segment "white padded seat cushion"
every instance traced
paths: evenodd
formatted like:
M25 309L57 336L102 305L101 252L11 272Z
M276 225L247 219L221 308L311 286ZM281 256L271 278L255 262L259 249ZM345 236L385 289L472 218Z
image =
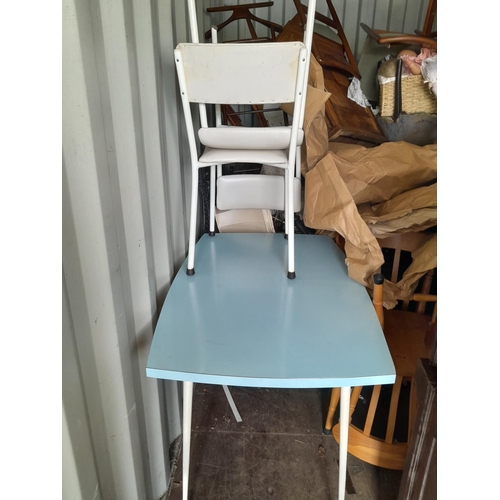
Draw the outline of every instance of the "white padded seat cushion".
M284 210L284 194L285 190L284 181L284 176L276 175L254 174L237 174L233 175L223 175L217 179L217 208L221 210L244 209L259 209ZM293 178L294 213L300 211L301 207L301 181L297 178Z
M204 145L212 148L223 149L243 149L250 150L254 149L258 150L271 149L286 149L289 147L291 135L291 126L262 127L249 127L221 126L216 128L212 127L204 128L200 128L198 133L200 142ZM304 136L303 130L299 129L298 133L297 146L302 144Z
M199 164L212 165L219 165L231 163L256 163L267 164L286 167L288 161L287 150L243 150L217 149L206 147L199 160Z

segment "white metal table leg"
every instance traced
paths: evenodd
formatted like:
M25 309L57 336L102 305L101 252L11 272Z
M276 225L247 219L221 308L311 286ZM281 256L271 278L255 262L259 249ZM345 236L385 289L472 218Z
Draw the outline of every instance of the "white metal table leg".
M212 237L215 233L215 205L216 205L215 201L216 179L216 166L212 165L210 168L210 206L209 213L210 211L209 222L209 232Z
M347 461L348 430L349 424L350 387L341 387L340 404L340 428L339 451L339 483L338 500L345 500L346 483Z
M182 500L188 500L189 475L190 453L191 431L192 412L193 390L193 382L183 382L183 444L182 446L183 450L182 465L183 463L182 484Z

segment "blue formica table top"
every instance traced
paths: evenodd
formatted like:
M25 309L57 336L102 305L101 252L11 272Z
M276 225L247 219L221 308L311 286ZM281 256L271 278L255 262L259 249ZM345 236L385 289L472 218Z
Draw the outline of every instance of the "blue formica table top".
M148 377L173 380L239 386L287 388L310 388L390 384L395 382L395 368L370 298L364 287L347 276L345 257L329 236L295 235L295 261L296 279L290 281L286 276L287 241L282 234L266 233L223 233L213 236L203 235L196 245L195 276L186 276L186 261L177 274L165 300L154 334L146 369Z

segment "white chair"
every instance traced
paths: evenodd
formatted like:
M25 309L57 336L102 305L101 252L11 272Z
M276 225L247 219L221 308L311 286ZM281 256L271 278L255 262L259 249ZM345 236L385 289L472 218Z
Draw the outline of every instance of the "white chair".
M196 223L198 200L198 168L210 166L214 172L215 166L233 163L257 163L276 166L285 169L285 176L253 175L219 176L217 182L217 207L222 210L241 208L264 208L284 210L288 240L288 278L295 278L294 257L294 235L293 212L300 210L300 148L303 138L302 124L304 112L309 56L305 45L301 42L272 43L245 44L189 43L179 45L174 52L192 162L192 192L187 275L194 275ZM229 127L221 126L209 127L204 105L277 104L294 102L294 112L291 127ZM191 111L191 103L200 104L200 127L195 131L194 121ZM210 233L214 235L213 222L215 210L211 207ZM197 138L204 148L203 153L198 155ZM211 204L215 204L215 196L211 195Z

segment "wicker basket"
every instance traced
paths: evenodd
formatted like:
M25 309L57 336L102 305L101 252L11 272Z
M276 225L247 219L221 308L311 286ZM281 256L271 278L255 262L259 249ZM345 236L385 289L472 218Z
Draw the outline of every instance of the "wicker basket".
M423 83L423 79L421 75L412 75L410 76L403 76L401 80L402 106L402 112L409 114L422 113L433 114L437 113L437 98L429 89L427 84ZM380 116L392 116L394 112L395 94L395 81L379 85L380 91Z

